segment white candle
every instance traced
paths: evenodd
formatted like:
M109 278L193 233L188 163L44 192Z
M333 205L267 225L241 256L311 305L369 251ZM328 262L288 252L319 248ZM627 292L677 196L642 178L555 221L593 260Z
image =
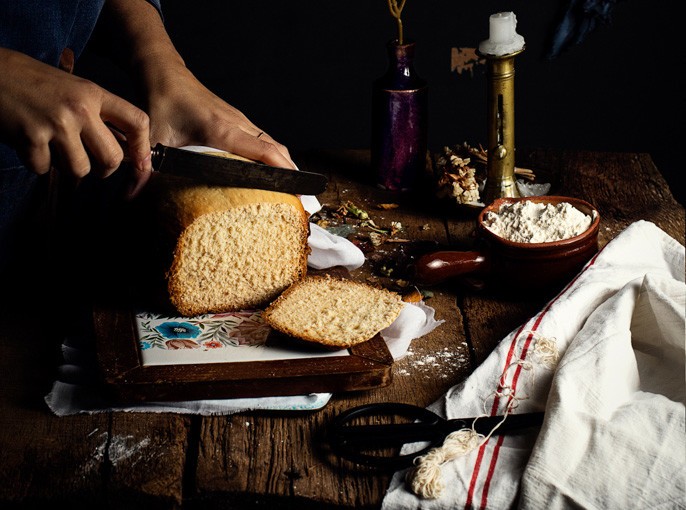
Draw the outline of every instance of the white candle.
M524 40L522 36L516 33L516 27L517 21L514 12L500 12L491 15L489 18L489 39L480 43L479 48L479 53L500 56L519 51L524 48Z
M491 15L489 18L489 40L494 43L506 43L512 41L515 35L516 19L512 12L501 12Z

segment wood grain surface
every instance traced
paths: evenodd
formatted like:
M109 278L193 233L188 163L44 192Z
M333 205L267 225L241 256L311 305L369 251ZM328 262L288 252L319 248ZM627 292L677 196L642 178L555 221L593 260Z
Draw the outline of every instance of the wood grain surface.
M392 384L374 390L335 394L325 409L305 412L245 412L233 415L204 417L164 413L107 412L60 417L53 415L43 400L56 376L63 332L50 312L59 293L42 292L35 282L26 280L32 291L4 297L0 313L2 352L0 362L0 508L45 508L62 503L74 508L170 509L175 508L357 508L378 509L392 474L356 467L331 455L320 441L325 427L334 415L356 405L379 402L404 402L426 407L471 373L503 337L535 313L556 293L555 289L522 298L515 289L479 290L456 284L436 285L426 302L436 310L436 318L446 322L412 344L407 356L392 365ZM582 198L596 206L601 215L599 246L603 246L636 220L649 220L684 245L684 207L673 199L665 181L647 154L518 149L518 165L530 168L553 185L550 193ZM400 221L404 239L450 245L460 249L473 245L474 212L443 207L433 198L428 188L409 197L394 197L374 185L367 151L319 151L295 155L301 169L326 173L329 178L328 190L318 197L324 206L336 207L349 200L368 211L378 226ZM351 273L353 278L383 282L368 263ZM379 210L376 204L398 202L398 209Z

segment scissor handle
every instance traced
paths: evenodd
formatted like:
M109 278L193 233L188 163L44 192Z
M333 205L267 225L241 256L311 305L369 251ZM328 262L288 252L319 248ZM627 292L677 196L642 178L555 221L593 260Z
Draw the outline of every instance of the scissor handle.
M393 467L397 469L410 466L416 456L422 455L445 439L445 420L427 409L412 405L399 403L382 403L365 405L353 408L338 415L331 424L329 431L329 442L333 450L342 457L358 463L380 467ZM409 454L389 457L362 452L393 448L399 448L406 443L429 442L429 446ZM352 424L355 419L366 416L380 417L385 416L400 416L416 420L408 423L360 425Z
M389 467L400 469L411 466L414 459L425 454L434 447L441 445L449 433L466 428L474 428L476 432L485 435L489 433L497 434L522 432L526 429L541 424L544 416L542 412L509 415L505 418L501 416L493 416L463 419L445 419L425 408L403 403L380 403L359 406L348 410L337 416L330 425L328 439L333 451L342 457L357 463L379 467ZM370 452L391 448L399 448L405 444L429 442L428 446L406 454L393 456L376 455ZM354 419L365 417L401 416L415 420L411 422L384 424L354 424Z
M381 403L359 406L340 414L331 424L331 432L351 446L368 447L376 447L398 446L410 442L430 441L435 442L444 439L446 432L443 426L447 423L444 419L427 409L407 404L395 403ZM387 416L400 416L416 420L412 422L385 424L357 425L351 424L355 419L364 416L378 417Z

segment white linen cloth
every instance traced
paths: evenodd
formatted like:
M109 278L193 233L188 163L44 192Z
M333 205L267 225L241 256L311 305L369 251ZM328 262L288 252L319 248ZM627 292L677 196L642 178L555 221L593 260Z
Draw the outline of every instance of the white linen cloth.
M308 258L308 266L317 269L323 269L332 267L337 265L346 267L348 270L360 267L364 262L364 253L347 239L330 233L315 223L310 223L310 235L308 239L308 243L312 250Z
M229 414L249 410L310 410L322 408L331 398L330 392L306 395L174 402L158 402L130 405L119 405L106 399L97 388L95 368L96 360L90 344L83 339L72 338L66 340L62 347L64 363L59 369L58 376L45 400L49 408L57 415L61 416L81 413L93 413L109 411L167 412L206 415ZM350 270L361 267L365 260L363 252L347 239L330 233L314 223L310 223L310 235L307 241L312 251L308 257L308 266L318 270L340 265ZM395 360L406 354L411 341L428 333L443 322L434 319L434 309L421 303L413 304L406 303L396 321L380 333ZM301 202L310 216L322 208L315 196L301 196ZM197 151L213 151L213 148L193 146L185 149Z
M503 339L483 363L471 375L428 408L446 418L454 418L503 413L508 402L518 404L511 413L519 413L545 410L544 422L538 434L492 436L469 453L442 465L441 473L444 488L436 499L422 498L410 491L404 479L410 470L395 473L382 505L383 509L503 509L516 507L530 509L584 508L605 509L685 508L686 495L685 372L686 335L684 326L686 286L684 282L684 247L652 223L639 221L631 225L600 251L556 298L552 299L539 313ZM555 370L554 358L536 346L553 339L560 357Z

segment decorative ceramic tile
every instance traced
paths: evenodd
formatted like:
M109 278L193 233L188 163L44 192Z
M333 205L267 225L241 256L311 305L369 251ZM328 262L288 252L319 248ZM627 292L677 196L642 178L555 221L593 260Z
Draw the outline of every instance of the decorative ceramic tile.
M280 360L288 359L341 356L350 356L348 350L328 351L309 349L305 346L285 345L267 345L267 339L272 329L264 321L259 310L245 311L202 315L190 318L184 317L170 317L144 312L137 313L136 318L142 365L160 365Z

